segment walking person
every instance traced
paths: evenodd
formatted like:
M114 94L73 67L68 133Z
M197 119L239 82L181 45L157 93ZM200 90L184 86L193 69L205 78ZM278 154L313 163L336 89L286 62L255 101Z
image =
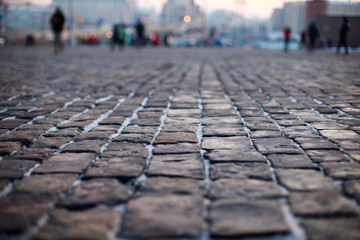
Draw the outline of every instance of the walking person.
M287 27L283 30L284 38L284 51L287 52L289 48L289 43L291 39L291 34L292 32L290 28L288 27Z
M141 20L140 19L135 27L136 32L137 36L136 45L138 49L141 49L145 44L145 27Z
M50 23L52 27L53 32L55 37L54 41L54 45L55 49L54 48L54 53L57 54L61 51L63 51L64 47L61 38L61 36L63 29L65 21L65 18L60 8L58 7L57 7L54 14L52 16L50 20Z
M314 21L313 20L310 24L308 31L309 38L309 42L308 51L311 52L315 51L316 47L317 39L319 36L319 32L317 27Z
M345 17L344 16L343 21L342 26L341 26L339 34L339 41L337 49L337 54L341 53L340 52L340 49L343 45L345 49L345 52L346 56L349 52L348 53L347 37L350 30L350 24L347 18Z
M119 49L122 50L123 50L125 42L126 35L125 30L125 25L123 24L115 24L113 28L113 34L111 44L111 49L112 51L115 49L116 45L119 45Z

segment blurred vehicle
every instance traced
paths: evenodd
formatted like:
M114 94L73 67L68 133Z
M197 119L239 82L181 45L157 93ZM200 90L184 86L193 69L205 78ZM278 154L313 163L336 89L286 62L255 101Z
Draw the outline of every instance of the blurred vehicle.
M5 46L5 42L6 42L4 38L0 37L0 45L1 47Z
M220 39L216 39L214 42L214 45L220 47L233 47L234 45L234 40L229 38L218 38Z
M182 38L178 38L180 39L174 39L173 43L172 44L173 46L178 47L192 47L196 45L196 39Z

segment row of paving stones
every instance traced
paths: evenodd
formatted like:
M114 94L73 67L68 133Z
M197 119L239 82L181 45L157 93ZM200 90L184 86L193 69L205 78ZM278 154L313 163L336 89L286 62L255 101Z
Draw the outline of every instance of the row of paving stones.
M357 114L343 111L326 102L329 95L314 103L305 86L283 86L276 76L268 75L269 79L264 80L245 67L227 63L207 64L192 63L183 68L171 68L162 75L142 81L123 90L80 99L66 104L63 112L69 114L58 122L53 122L32 139L11 138L26 122L1 136L4 143L17 143L28 148L7 155L14 150L4 151L4 160L0 161L2 196L0 200L1 231L10 234L24 233L23 237L34 239L50 239L79 238L84 239L131 238L200 238L282 234L277 237L293 235L301 239L305 234L312 239L338 238L355 239L359 237L358 205L350 199L359 201L358 133L356 128ZM47 125L60 110L41 118L32 120L31 125ZM333 112L320 112L319 107L330 108ZM356 99L347 99L343 102L356 103ZM317 98L319 92L311 89Z

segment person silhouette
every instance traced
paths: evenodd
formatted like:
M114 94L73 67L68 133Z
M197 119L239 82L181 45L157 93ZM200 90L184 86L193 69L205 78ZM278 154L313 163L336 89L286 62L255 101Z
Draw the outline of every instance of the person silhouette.
M60 8L58 6L55 10L55 13L51 16L50 21L51 27L52 25L52 30L54 34L54 53L56 54L63 50L64 48L61 38L61 36L65 21L65 18Z
M289 43L291 39L291 34L292 32L290 28L289 27L285 27L287 28L284 28L283 32L284 36L284 51L287 52L289 48Z
M340 53L340 49L343 45L345 49L345 52L346 56L349 52L348 51L347 37L350 30L350 24L346 16L345 18L344 16L343 21L342 26L341 26L339 34L339 42L337 48L337 54Z
M314 21L311 21L308 31L309 39L309 43L308 50L309 52L313 52L316 48L316 42L319 35L319 32Z
M145 27L142 21L140 20L139 20L135 27L136 32L137 36L137 38L136 45L138 49L141 49L145 44Z

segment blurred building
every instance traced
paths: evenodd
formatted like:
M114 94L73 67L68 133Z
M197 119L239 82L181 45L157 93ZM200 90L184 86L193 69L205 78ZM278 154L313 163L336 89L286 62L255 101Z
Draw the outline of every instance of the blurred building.
M360 16L360 2L344 2L334 1L316 0L308 1L289 2L285 3L283 8L274 10L269 22L269 31L274 32L281 31L284 27L289 26L295 34L300 34L302 31L307 29L311 21L317 22L319 18L331 20L324 17L349 16Z
M327 12L328 6L328 1L322 0L313 0L308 2L307 3L307 10L306 8L307 13L307 17L306 26L308 26L309 25L311 21L315 21L319 16L325 16Z
M334 1L336 2L330 2L328 3L327 14L325 15L334 16L339 16L343 15L350 16L359 16L360 14L360 3L358 2L338 2Z
M1 34L5 35L9 38L14 38L31 34L44 37L46 33L50 28L49 20L53 12L53 9L49 7L43 7L27 5L24 6L20 5L0 5L1 27Z
M300 1L298 2L289 2L285 3L283 10L283 15L284 27L290 27L293 33L300 33L306 28L306 24L307 10L306 12L307 3L305 2Z
M203 14L200 9L200 6L194 3L194 0L168 0L164 5L160 16L162 25L171 25L178 26L184 23L184 16L190 16L192 20L188 23L192 27L201 27L205 24Z
M210 27L237 27L243 25L245 21L244 17L240 15L233 11L225 10L217 10L212 12L211 12L208 17L208 22L207 22Z
M271 32L273 32L282 31L284 23L283 18L283 9L277 8L275 9L274 9L271 17L269 23L270 26L269 27Z
M121 22L129 24L133 23L137 20L138 14L137 6L135 0L69 0L53 0L53 7L60 7L68 18L69 19L68 24L73 23L79 27L88 26L98 26L104 24L110 25Z
M341 26L343 22L343 17L339 16L331 16L321 16L317 18L317 23L320 33L320 39L324 46L329 46L334 47L338 45L339 39L339 34ZM348 35L348 45L351 47L360 47L360 16L354 17L356 16L347 17L349 21L350 25L350 31Z

